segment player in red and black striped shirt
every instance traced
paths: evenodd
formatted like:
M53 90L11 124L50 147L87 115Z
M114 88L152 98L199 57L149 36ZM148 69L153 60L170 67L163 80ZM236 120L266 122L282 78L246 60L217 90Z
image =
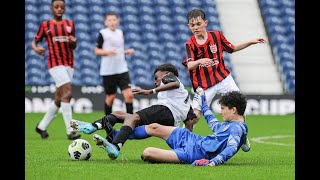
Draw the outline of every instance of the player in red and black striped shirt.
M240 91L230 73L230 69L225 64L223 56L223 51L231 53L241 50L250 46L251 45L259 43L267 43L263 38L254 39L247 42L235 45L229 42L220 31L207 31L206 28L208 24L208 20L206 20L205 13L199 9L193 9L187 14L188 26L194 35L189 40L185 45L186 53L186 58L182 64L188 68L188 73L192 83L194 91L200 86L204 89L207 99L207 103L210 104L216 94L219 93L223 94L232 91ZM197 116L198 117L186 124L186 129L187 127L191 132L195 123L197 123L200 117L200 108L194 99L193 105L194 111Z
M54 100L40 123L36 126L36 130L41 136L44 139L48 138L48 134L46 130L49 125L54 118L60 106L65 123L68 139L72 140L81 137L70 126L70 122L72 118L72 110L70 102L72 95L71 86L71 82L74 70L73 67L74 60L73 51L76 48L77 44L75 36L75 26L72 20L62 19L65 11L65 4L64 0L52 0L51 8L53 15L53 19L44 21L42 22L36 35L34 41L32 41L32 48L38 55L45 56L45 48L36 46L40 43L44 37L46 39L46 43L49 51L48 56L48 66L49 72L55 83L57 89L56 90Z

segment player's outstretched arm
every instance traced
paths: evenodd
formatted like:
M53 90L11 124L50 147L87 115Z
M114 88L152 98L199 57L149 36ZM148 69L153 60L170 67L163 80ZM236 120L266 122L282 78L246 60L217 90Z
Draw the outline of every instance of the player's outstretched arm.
M234 45L235 48L234 48L233 52L239 51L248 47L254 44L261 43L265 44L266 43L267 43L265 39L261 38L258 38L251 40L243 43Z
M208 125L213 132L215 132L220 126L221 125L218 119L216 118L211 110L208 105L206 101L206 97L203 89L201 88L203 87L198 87L196 91L197 91L194 97L197 101L201 108L201 111Z

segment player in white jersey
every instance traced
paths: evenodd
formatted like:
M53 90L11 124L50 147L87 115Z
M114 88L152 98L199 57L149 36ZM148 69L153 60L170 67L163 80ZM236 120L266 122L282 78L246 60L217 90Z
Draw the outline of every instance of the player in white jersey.
M100 30L97 39L96 43L95 54L102 57L101 58L100 75L103 80L103 84L106 96L104 106L106 116L112 112L112 107L114 100L116 96L117 88L119 87L124 97L125 105L126 103L126 109L128 113L133 113L133 94L131 93L129 84L131 83L130 77L128 71L129 71L127 63L125 59L125 55L131 55L134 53L134 49L124 49L124 38L123 31L117 28L120 22L118 14L111 12L106 15L104 23L106 28Z
M76 120L72 120L71 126L74 130L90 134L99 129L105 129L108 135L106 140L100 136L96 139L97 135L94 136L95 140L99 146L106 147L102 139L111 142L119 151L127 139L143 139L149 137L147 134L139 134L133 137L129 135L135 134L134 130L136 126L145 125L156 123L167 126L175 126L179 128L181 121L185 121L190 120L195 117L188 92L178 78L178 72L175 66L171 64L161 64L154 70L156 88L148 90L142 89L131 89L134 94L150 95L158 92L157 96L158 100L155 104L147 108L140 110L133 114L115 112L98 120L93 123L88 123ZM116 122L123 122L123 125L119 131L115 131L112 127ZM115 159L117 157L110 157L111 159Z

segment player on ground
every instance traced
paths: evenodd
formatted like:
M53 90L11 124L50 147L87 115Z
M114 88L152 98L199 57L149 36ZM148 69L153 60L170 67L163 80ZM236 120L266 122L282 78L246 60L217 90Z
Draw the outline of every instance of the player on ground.
M98 36L96 44L95 53L96 55L101 56L100 74L103 80L103 84L105 91L105 101L104 105L105 115L109 115L112 111L112 107L114 100L116 96L117 88L118 87L120 88L123 95L126 106L127 113L133 114L133 95L130 89L129 83L131 83L126 60L125 59L125 55L131 55L134 53L134 49L124 49L124 39L122 30L117 28L120 22L118 14L111 12L106 14L104 23L107 28L100 30Z
M135 127L140 125L144 125L154 123L158 123L167 126L174 126L179 127L181 122L186 120L196 118L191 107L191 101L188 92L178 78L178 70L171 64L161 64L154 71L156 88L148 90L140 89L132 89L133 93L136 94L149 95L157 93L158 101L153 105L147 108L141 110L133 114L114 112L98 120L93 123L89 123L76 120L72 120L71 125L75 130L89 134L94 132L99 129L105 129L107 133L107 140L96 134L94 135L94 139L100 147L105 147L108 154L116 148L118 153L109 157L112 159L116 159L120 153L120 149L127 139L143 139L149 137L146 133L136 134ZM115 123L123 123L123 125L119 131L114 131L112 127ZM106 146L106 142L110 144L110 146Z
M245 143L248 130L246 123L244 121L244 114L247 101L245 96L238 91L233 91L226 93L220 98L219 103L221 106L221 114L225 122L220 122L214 115L209 108L205 98L205 93L198 88L194 99L197 100L203 114L209 127L214 133L211 135L201 136L189 131L185 128L164 126L154 123L155 124L146 125L144 129L148 135L159 137L166 141L166 142L172 150L167 150L153 147L149 147L144 150L142 156L141 155L142 160L153 163L155 162L160 163L186 163L195 166L215 166L224 164L226 162L237 153L241 146L241 145Z
M229 69L225 64L223 55L223 51L230 53L236 52L258 43L267 43L263 38L259 38L235 45L229 42L220 31L213 30L211 31L206 30L208 23L204 12L199 9L193 9L187 14L188 26L192 33L194 34L185 45L186 54L186 58L182 64L188 68L188 72L194 91L200 86L205 90L207 96L208 104L210 105L213 99L216 94L222 94L231 91L240 91L232 76ZM200 108L195 100L193 100L193 104L194 111L197 117L193 120L186 123L186 127L191 131L193 130L193 126L197 123L200 117ZM250 144L247 139L247 142L241 149L245 151L250 151Z
M60 107L66 127L67 137L70 140L80 138L81 135L75 132L70 126L70 122L72 118L72 108L70 102L72 94L71 82L74 70L74 61L73 50L77 47L77 42L75 36L75 26L72 20L62 19L65 11L65 4L64 0L52 0L51 8L53 15L53 19L43 21L32 43L32 48L38 55L45 56L45 48L36 46L40 43L44 37L45 39L49 50L48 57L48 66L49 72L55 83L56 89L54 100L50 105L48 110L41 121L36 127L36 132L40 134L42 139L47 139L49 135L46 130L49 125L55 117Z

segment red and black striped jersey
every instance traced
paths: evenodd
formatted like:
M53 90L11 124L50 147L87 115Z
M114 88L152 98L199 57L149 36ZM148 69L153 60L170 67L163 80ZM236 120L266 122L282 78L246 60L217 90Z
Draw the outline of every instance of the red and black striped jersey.
M67 37L71 35L75 37L75 27L73 21L64 19L65 20L59 21L61 22L56 22L53 20L47 20L42 22L36 35L35 38L36 41L41 41L45 37L48 48L48 69L60 65L69 66L73 68L74 63L73 50L70 45L67 41Z
M220 82L224 79L230 74L230 70L225 64L223 56L223 51L227 51L228 53L232 53L234 49L234 45L229 42L223 35L220 31L207 31L208 37L206 42L201 45L197 43L194 34L185 45L186 54L186 58L182 64L187 67L187 63L191 61L196 61L203 58L209 58L216 62L215 65L208 67L202 67L200 66L192 70L188 70L188 74L191 80L194 90L200 85L205 90L214 85Z

